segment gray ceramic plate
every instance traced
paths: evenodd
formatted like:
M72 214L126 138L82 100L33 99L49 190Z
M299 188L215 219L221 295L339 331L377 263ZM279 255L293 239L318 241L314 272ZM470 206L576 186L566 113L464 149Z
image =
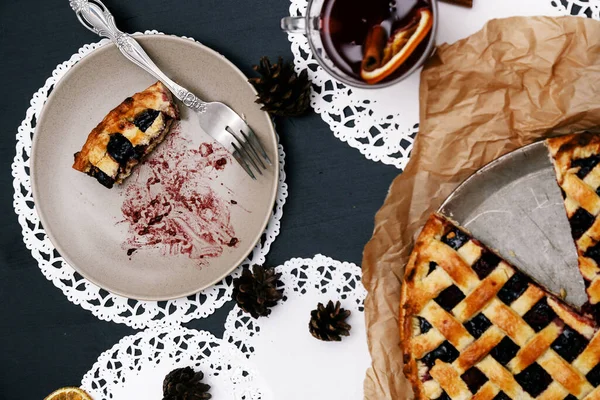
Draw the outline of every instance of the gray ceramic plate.
M73 153L80 150L88 134L107 113L127 97L144 89L155 82L153 78L124 58L112 44L105 45L84 58L56 85L40 116L33 142L31 158L31 174L34 199L41 221L50 239L65 260L87 279L109 291L131 298L147 300L161 300L181 297L192 294L222 279L244 260L261 237L273 209L278 185L278 157L276 137L271 120L254 102L255 92L242 73L224 57L208 48L190 40L160 34L138 37L141 44L158 65L171 77L207 101L222 101L244 117L259 137L274 164L258 181L252 181L232 159L219 169L200 156L183 161L187 172L185 185L191 187L200 198L215 200L218 206L205 210L195 206L188 212L180 207L178 213L187 217L185 224L172 215L160 223L179 225L188 237L184 244L171 242L149 245L152 239L136 237L122 210L125 201L131 200L131 186L136 185L143 191L145 175L153 170L147 162L122 185L108 190L89 177L72 169ZM154 153L159 153L169 147L171 152L163 155L170 164L171 171L183 168L171 155L177 153L185 157L213 140L198 127L193 115L181 103L182 118L177 141L170 142L172 134ZM132 241L146 243L129 256ZM161 195L161 185L154 185L148 196ZM188 163L197 161L204 166L196 171ZM239 241L233 246L221 245L233 237ZM193 217L201 214L203 219L195 221Z
M514 151L494 161L481 169L459 186L441 206L440 211L471 231L474 236L498 251L506 259L521 269L557 295L563 287L567 292L567 302L579 307L587 300L582 279L577 269L577 257L559 188L555 180L554 171L544 142L537 142Z

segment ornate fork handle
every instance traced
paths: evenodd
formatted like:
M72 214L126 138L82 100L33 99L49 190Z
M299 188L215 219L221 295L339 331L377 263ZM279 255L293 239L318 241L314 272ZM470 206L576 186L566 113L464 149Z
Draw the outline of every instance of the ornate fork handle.
M175 82L163 73L156 65L135 39L130 35L119 30L116 26L115 21L113 16L100 0L70 0L70 4L72 8L76 13L79 20L89 30L101 36L106 37L112 40L120 51L131 61L152 75L159 80L180 100L188 107L198 112L206 112L206 103L191 92Z

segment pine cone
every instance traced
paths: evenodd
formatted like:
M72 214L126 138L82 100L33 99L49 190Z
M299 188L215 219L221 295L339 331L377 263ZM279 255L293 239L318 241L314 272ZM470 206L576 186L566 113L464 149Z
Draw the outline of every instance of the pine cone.
M309 331L317 339L325 341L340 341L342 340L341 336L349 336L349 333L351 326L345 322L346 318L351 314L351 312L342 308L339 301L335 304L330 300L325 308L322 303L319 303L316 310L311 311L311 319L309 323Z
M256 103L263 104L262 110L274 115L283 116L298 116L306 112L310 104L311 83L308 78L306 69L298 76L295 72L291 63L284 64L280 56L277 64L273 65L267 57L262 57L259 64L252 67L262 76L249 79L249 81L256 89L258 93Z
M268 316L271 312L270 308L276 305L279 300L283 297L283 289L276 289L281 273L275 273L274 268L264 267L254 264L252 273L246 265L244 268L240 277L233 280L233 297L240 308L246 312L250 313L253 318L258 318L261 316Z
M201 372L195 372L191 367L186 367L173 370L166 376L163 382L163 400L207 400L212 398L212 396L209 392L210 386L200 382L205 375Z

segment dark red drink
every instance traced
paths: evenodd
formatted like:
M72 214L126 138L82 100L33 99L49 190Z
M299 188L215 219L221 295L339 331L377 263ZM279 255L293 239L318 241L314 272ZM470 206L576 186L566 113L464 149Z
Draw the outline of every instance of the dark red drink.
M324 47L330 59L345 73L357 79L361 79L361 64L365 55L365 40L374 26L381 27L387 36L382 39L390 42L393 38L394 34L412 25L419 10L426 9L431 10L430 0L325 0L321 13L321 35ZM426 49L431 33L429 30L427 35L393 73L383 80L390 80L404 73L414 65Z

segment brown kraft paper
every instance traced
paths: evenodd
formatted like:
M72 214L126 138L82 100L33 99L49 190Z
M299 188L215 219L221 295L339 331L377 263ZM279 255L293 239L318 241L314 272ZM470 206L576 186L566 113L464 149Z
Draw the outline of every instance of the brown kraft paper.
M490 21L481 31L452 45L443 44L428 62L421 75L420 98L420 131L416 138L411 158L404 172L393 181L384 204L376 216L373 236L364 249L363 264L363 281L368 293L365 303L365 315L372 363L365 380L365 399L372 400L412 398L412 388L404 376L398 326L398 313L400 289L404 269L415 237L427 218L462 181L485 164L510 151L551 134L555 135L600 126L600 21L575 17L516 17Z

